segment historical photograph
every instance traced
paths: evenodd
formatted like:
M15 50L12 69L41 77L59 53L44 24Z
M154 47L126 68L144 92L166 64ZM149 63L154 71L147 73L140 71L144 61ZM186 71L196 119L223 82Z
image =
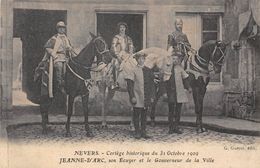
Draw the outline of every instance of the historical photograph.
M0 67L0 168L43 167L171 167L198 168L210 167L244 168L257 168L260 164L260 118L260 1L256 0L1 0Z

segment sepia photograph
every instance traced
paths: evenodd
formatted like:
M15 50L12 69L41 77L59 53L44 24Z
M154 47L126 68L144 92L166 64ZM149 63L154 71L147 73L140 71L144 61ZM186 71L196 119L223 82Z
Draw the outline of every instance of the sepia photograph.
M119 167L130 168L178 167L183 168L259 168L260 162L260 9L260 1L256 0L0 0L0 115L0 168L88 168L96 167L115 168Z

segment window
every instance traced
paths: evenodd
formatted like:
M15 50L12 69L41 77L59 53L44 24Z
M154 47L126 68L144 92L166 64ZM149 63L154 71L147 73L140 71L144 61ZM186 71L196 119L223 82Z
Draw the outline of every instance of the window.
M219 16L217 15L202 15L202 43L204 43L210 40L218 40L219 38Z
M210 40L219 40L221 39L220 32L220 17L219 15L215 15L211 14L212 15L201 15L202 27L202 44ZM209 80L212 82L221 82L221 74L222 73L218 74L211 73L210 76L211 79Z
M176 12L176 17L182 18L183 22L183 31L188 37L189 41L191 44L192 48L198 50L202 44L209 40L220 40L222 39L221 34L221 15L219 14L201 13L203 14L196 13L192 13ZM217 74L211 73L210 75L211 79L210 82L211 84L218 83L218 85L221 81L221 74Z
M127 12L123 13L113 12L99 12L96 14L97 24L97 32L101 33L108 44L110 49L111 43L114 36L119 33L117 29L117 25L119 22L123 22L127 23L128 27L127 31L126 29L126 34L132 38L134 45L135 51L139 51L145 47L144 42L145 41L144 34L145 34L144 29L144 25L145 17L144 13L131 13Z

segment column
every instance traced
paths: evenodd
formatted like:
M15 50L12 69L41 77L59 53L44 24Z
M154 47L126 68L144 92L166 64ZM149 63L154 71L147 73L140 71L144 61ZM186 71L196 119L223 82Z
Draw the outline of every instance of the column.
M1 108L1 112L0 114L1 118L5 118L8 110L11 110L12 104L12 49L13 29L13 0L2 0L1 3L1 22L2 20L1 27L1 46L0 50L1 50L0 64L1 70L0 75L1 83L0 81L1 90L0 88Z

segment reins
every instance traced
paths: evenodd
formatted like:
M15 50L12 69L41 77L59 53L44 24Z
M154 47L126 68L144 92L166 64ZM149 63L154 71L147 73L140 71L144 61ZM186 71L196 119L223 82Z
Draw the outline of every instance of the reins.
M96 50L98 53L98 54L102 56L104 53L109 52L109 51L105 42L101 37L98 37L93 40ZM83 65L80 63L76 62L70 54L69 56L69 60L74 64L80 68L82 68L91 72L99 72L101 71L109 65L107 64L100 69L99 70L95 70L103 63L104 64L103 62L93 67L94 66L87 66ZM79 79L83 81L88 90L90 90L94 82L91 78L87 79L84 78L73 70L71 66L70 66L69 63L66 64L68 68L72 73L74 75ZM105 49L103 51L99 51L99 50L95 42L97 41L95 40L100 40L105 45ZM79 55L73 50L72 50L72 54Z
M188 59L187 59L189 63L191 63L194 67L194 64L190 61L190 57L187 52L186 47L192 52L193 52L194 56L196 56L196 57L200 64L204 65L205 66L214 66L214 64L211 60L213 59L217 50L220 50L221 54L222 54L220 58L214 63L220 65L222 66L224 64L219 62L224 58L225 54L219 46L215 45L215 47L212 53L211 52L210 60L208 61L204 59L204 58L199 55L198 50L196 50L193 48L183 43L181 43L183 46L185 52L185 56L186 55ZM209 72L211 71L213 70L209 70Z

